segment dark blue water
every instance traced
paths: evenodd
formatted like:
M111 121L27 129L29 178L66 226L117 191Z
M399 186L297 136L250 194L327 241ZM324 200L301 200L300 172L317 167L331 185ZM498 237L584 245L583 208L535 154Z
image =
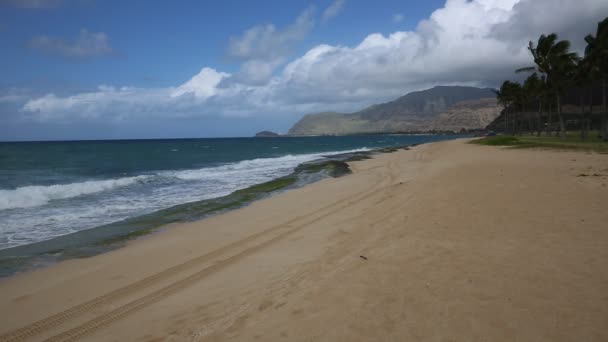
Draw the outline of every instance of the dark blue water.
M449 136L419 135L371 135L366 136L326 137L196 139L162 140L0 143L0 249L30 244L146 214L185 203L220 197L250 186L290 174L297 165L332 154L348 151L414 144L453 138Z

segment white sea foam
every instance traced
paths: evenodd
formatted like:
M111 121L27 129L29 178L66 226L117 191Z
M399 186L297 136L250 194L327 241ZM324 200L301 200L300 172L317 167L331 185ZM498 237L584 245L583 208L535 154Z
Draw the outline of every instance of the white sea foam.
M46 186L28 186L22 187L12 190L0 190L0 210L33 207L48 204L51 200L64 199L105 191L133 184L137 182L145 179L149 176L136 176L116 179L89 181L65 184L58 184Z
M0 210L33 207L44 205L54 200L64 199L111 190L147 180L157 176L177 178L183 180L213 180L220 181L226 185L244 183L250 186L261 181L265 181L288 174L296 166L301 163L317 159L324 155L340 153L363 151L368 150L364 148L356 150L296 155L289 155L272 158L260 158L242 161L214 167L209 167L198 169L174 171L163 171L153 175L144 175L104 180L94 180L74 183L43 186L27 186L9 190L0 190Z
M312 155L295 155L297 156L290 155L274 158L261 158L237 162L220 166L197 169L176 171L169 171L164 175L169 175L184 180L195 180L213 178L224 178L229 181L235 181L229 178L233 176L240 176L246 178L250 177L261 172L266 172L275 173L282 169L292 169L299 164L320 157L316 154Z
M13 190L0 190L0 249L28 244L122 220L152 212L179 204L224 196L234 191L290 174L296 166L301 163L318 159L324 156L341 153L364 151L368 149L358 149L349 151L338 151L246 160L229 164L190 170L167 170L134 177L45 186L33 186L23 187ZM72 198L81 195L89 195L81 200L65 202L47 206L55 200ZM3 210L1 209L22 208L17 210Z
M286 175L292 171L299 164L321 158L323 156L334 154L367 151L367 147L354 150L308 154L294 155L286 155L281 157L269 158L260 158L242 161L225 165L191 170L171 171L167 171L162 175L175 177L184 180L197 180L213 178L216 179L224 179L231 182L236 181L233 177L249 179L253 181L252 185L260 182L253 178L258 178L255 176L271 176L274 178ZM271 180L270 178L263 181Z

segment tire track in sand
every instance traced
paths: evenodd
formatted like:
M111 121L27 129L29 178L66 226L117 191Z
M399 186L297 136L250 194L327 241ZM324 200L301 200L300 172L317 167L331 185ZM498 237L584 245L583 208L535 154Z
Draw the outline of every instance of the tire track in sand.
M281 233L254 246L241 251L195 273L121 306L111 311L90 320L81 325L52 337L48 341L72 341L99 329L104 326L128 314L136 311L176 292L212 273L277 241L299 230L355 203L371 195L383 187L381 182L375 184L368 190L361 191L355 195L355 200L351 197L339 200L327 206L307 214L303 215L240 240L219 249L182 263L88 301L33 323L0 336L0 341L23 341L34 336L39 335L72 319L94 310L98 307L128 296L128 295L153 285L219 256L256 240L278 232L286 227L297 225L296 227ZM392 180L394 170L390 171L388 179ZM316 216L314 219L305 220L311 216Z

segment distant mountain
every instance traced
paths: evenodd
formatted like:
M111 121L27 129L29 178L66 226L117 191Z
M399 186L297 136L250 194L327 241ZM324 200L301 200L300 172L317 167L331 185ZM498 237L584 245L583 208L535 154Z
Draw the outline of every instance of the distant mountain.
M485 128L497 118L500 114L502 107L498 105L495 98L483 98L476 100L469 100L459 102L451 106L446 110L439 114L439 117L433 122L432 130L453 131L464 129L481 129Z
M255 134L255 137L280 137L281 135L277 133L270 131L262 131Z
M289 130L289 135L340 135L362 133L425 131L437 130L448 131L483 128L498 116L502 108L498 106L492 89L460 86L438 86L427 90L409 93L393 101L381 104L374 105L357 112L348 114L344 113L326 112L306 115Z

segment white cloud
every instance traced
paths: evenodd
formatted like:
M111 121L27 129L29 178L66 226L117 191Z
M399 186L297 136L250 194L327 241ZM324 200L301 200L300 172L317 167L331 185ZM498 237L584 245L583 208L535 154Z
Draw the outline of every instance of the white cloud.
M76 39L72 41L67 41L61 38L54 37L43 35L32 38L29 44L30 48L52 54L56 54L64 57L76 59L83 59L111 54L114 51L110 45L108 36L103 32L96 33L90 32L83 28Z
M324 10L322 14L322 18L323 22L326 22L339 14L342 10L344 6L346 1L344 0L334 0L334 2Z
M282 57L262 52L254 41L267 48L274 46L274 38L284 35L285 30L260 26L234 41L234 55L246 59L240 71L233 76L207 67L179 87L158 89L101 88L97 91L65 97L50 95L30 100L22 108L23 113L39 120L82 119L126 120L130 118L146 116L172 117L181 116L207 116L300 115L304 113L323 110L352 110L368 104L390 99L408 92L440 84L463 84L485 86L497 86L503 79L515 77L513 69L530 64L531 59L526 48L528 40L535 39L541 34L553 31L566 37L573 23L578 23L576 40L582 41L586 32L592 32L608 10L608 2L601 0L561 1L559 13L570 13L567 19L555 19L555 0L448 0L443 8L434 11L428 19L421 21L414 31L401 31L386 35L375 33L369 35L355 46L319 45L287 64L275 75L272 71L276 66L263 64ZM531 8L536 9L533 16L527 11Z
M273 75L277 67L284 64L294 45L303 39L313 28L315 24L314 18L315 8L310 7L301 12L292 25L280 29L272 24L257 25L247 30L237 37L231 37L228 48L228 54L232 57L239 59L243 62L239 71L233 78L224 83L229 84L239 83L251 85L258 85L267 83Z
M217 94L217 87L223 78L230 77L230 73L219 72L211 68L205 67L198 74L194 76L187 82L178 87L171 93L172 98L186 94L192 94L198 98L205 99Z
M274 74L276 69L281 65L285 63L286 58L282 57L277 57L268 60L260 59L253 59L243 62L238 72L232 77L226 79L222 85L224 87L234 84L243 84L257 86L267 84Z
M239 36L230 38L228 50L229 55L233 57L247 60L250 59L267 59L285 56L290 50L295 42L302 40L310 31L314 26L314 7L309 7L300 14L296 19L294 23L282 29L278 29L274 24L270 24L257 25L247 30Z
M0 104L11 103L18 103L28 99L28 93L22 89L15 87L11 87L4 89L0 89Z
M403 14L399 13L397 13L393 15L392 19L394 23L400 23L402 22L404 18Z
M608 1L582 0L555 0L553 1L521 1L513 6L511 19L494 27L491 33L499 39L511 41L516 44L521 40L537 39L537 36L530 37L530 32L543 33L558 32L560 39L567 39L572 42L572 46L580 52L584 49L585 43L583 37L590 33L595 34L595 28L598 22L608 15Z

